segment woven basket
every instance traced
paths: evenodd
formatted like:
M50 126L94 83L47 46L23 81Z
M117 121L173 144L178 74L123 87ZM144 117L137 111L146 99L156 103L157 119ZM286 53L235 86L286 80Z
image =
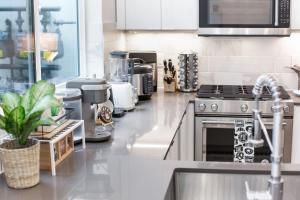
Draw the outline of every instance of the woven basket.
M40 173L39 174L40 168L40 143L36 140L28 140L28 145L24 148L15 148L18 146L16 140L11 140L13 141L8 141L0 145L0 157L3 165L6 181L9 187L17 189L23 189L33 187L39 183Z

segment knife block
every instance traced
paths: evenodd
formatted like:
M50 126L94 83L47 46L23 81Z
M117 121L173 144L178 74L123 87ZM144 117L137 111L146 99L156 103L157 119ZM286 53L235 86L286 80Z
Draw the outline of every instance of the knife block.
M177 78L175 77L174 79L173 77L171 83L169 83L165 80L163 80L164 84L164 92L172 93L176 92L177 88Z

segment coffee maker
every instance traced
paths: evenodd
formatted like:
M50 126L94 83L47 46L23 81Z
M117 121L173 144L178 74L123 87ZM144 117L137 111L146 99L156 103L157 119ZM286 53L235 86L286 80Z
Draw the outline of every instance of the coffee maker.
M108 100L108 90L110 87L104 79L86 78L80 78L67 82L66 87L69 88L77 88L81 90L82 94L82 117L84 121L85 128L86 142L99 142L109 140L111 137L111 132L110 130L96 124L96 116L98 104L102 104Z

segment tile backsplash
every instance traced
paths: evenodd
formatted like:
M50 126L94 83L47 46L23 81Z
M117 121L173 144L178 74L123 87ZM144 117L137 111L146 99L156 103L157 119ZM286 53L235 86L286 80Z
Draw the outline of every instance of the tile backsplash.
M115 37L114 44L120 43L122 47L129 51L141 51L154 50L158 52L158 64L162 72L163 59L171 58L176 65L178 61L178 54L187 51L194 51L198 53L199 59L199 82L202 84L253 84L258 76L263 73L271 73L279 80L281 84L288 88L293 89L298 87L298 78L296 74L286 67L295 64L300 64L300 33L293 33L290 37L284 38L268 37L199 37L193 32L172 32L144 31L134 32L130 31L118 38ZM105 44L107 52L117 49Z

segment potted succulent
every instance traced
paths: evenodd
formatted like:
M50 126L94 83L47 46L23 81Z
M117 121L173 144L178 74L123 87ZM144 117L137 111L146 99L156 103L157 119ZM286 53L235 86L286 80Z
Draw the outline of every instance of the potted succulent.
M48 125L53 124L53 120L49 119L43 119L42 115L44 111L50 108L59 106L59 101L54 97L55 91L55 86L52 84L45 81L39 81L26 91L24 95L20 95L15 93L6 93L1 96L1 101L0 106L2 113L0 111L0 129L2 129L12 136L12 140L9 140L0 145L0 157L3 165L6 181L9 187L20 189L32 187L39 183L39 173L40 145L38 141L29 138L30 134L40 125Z

